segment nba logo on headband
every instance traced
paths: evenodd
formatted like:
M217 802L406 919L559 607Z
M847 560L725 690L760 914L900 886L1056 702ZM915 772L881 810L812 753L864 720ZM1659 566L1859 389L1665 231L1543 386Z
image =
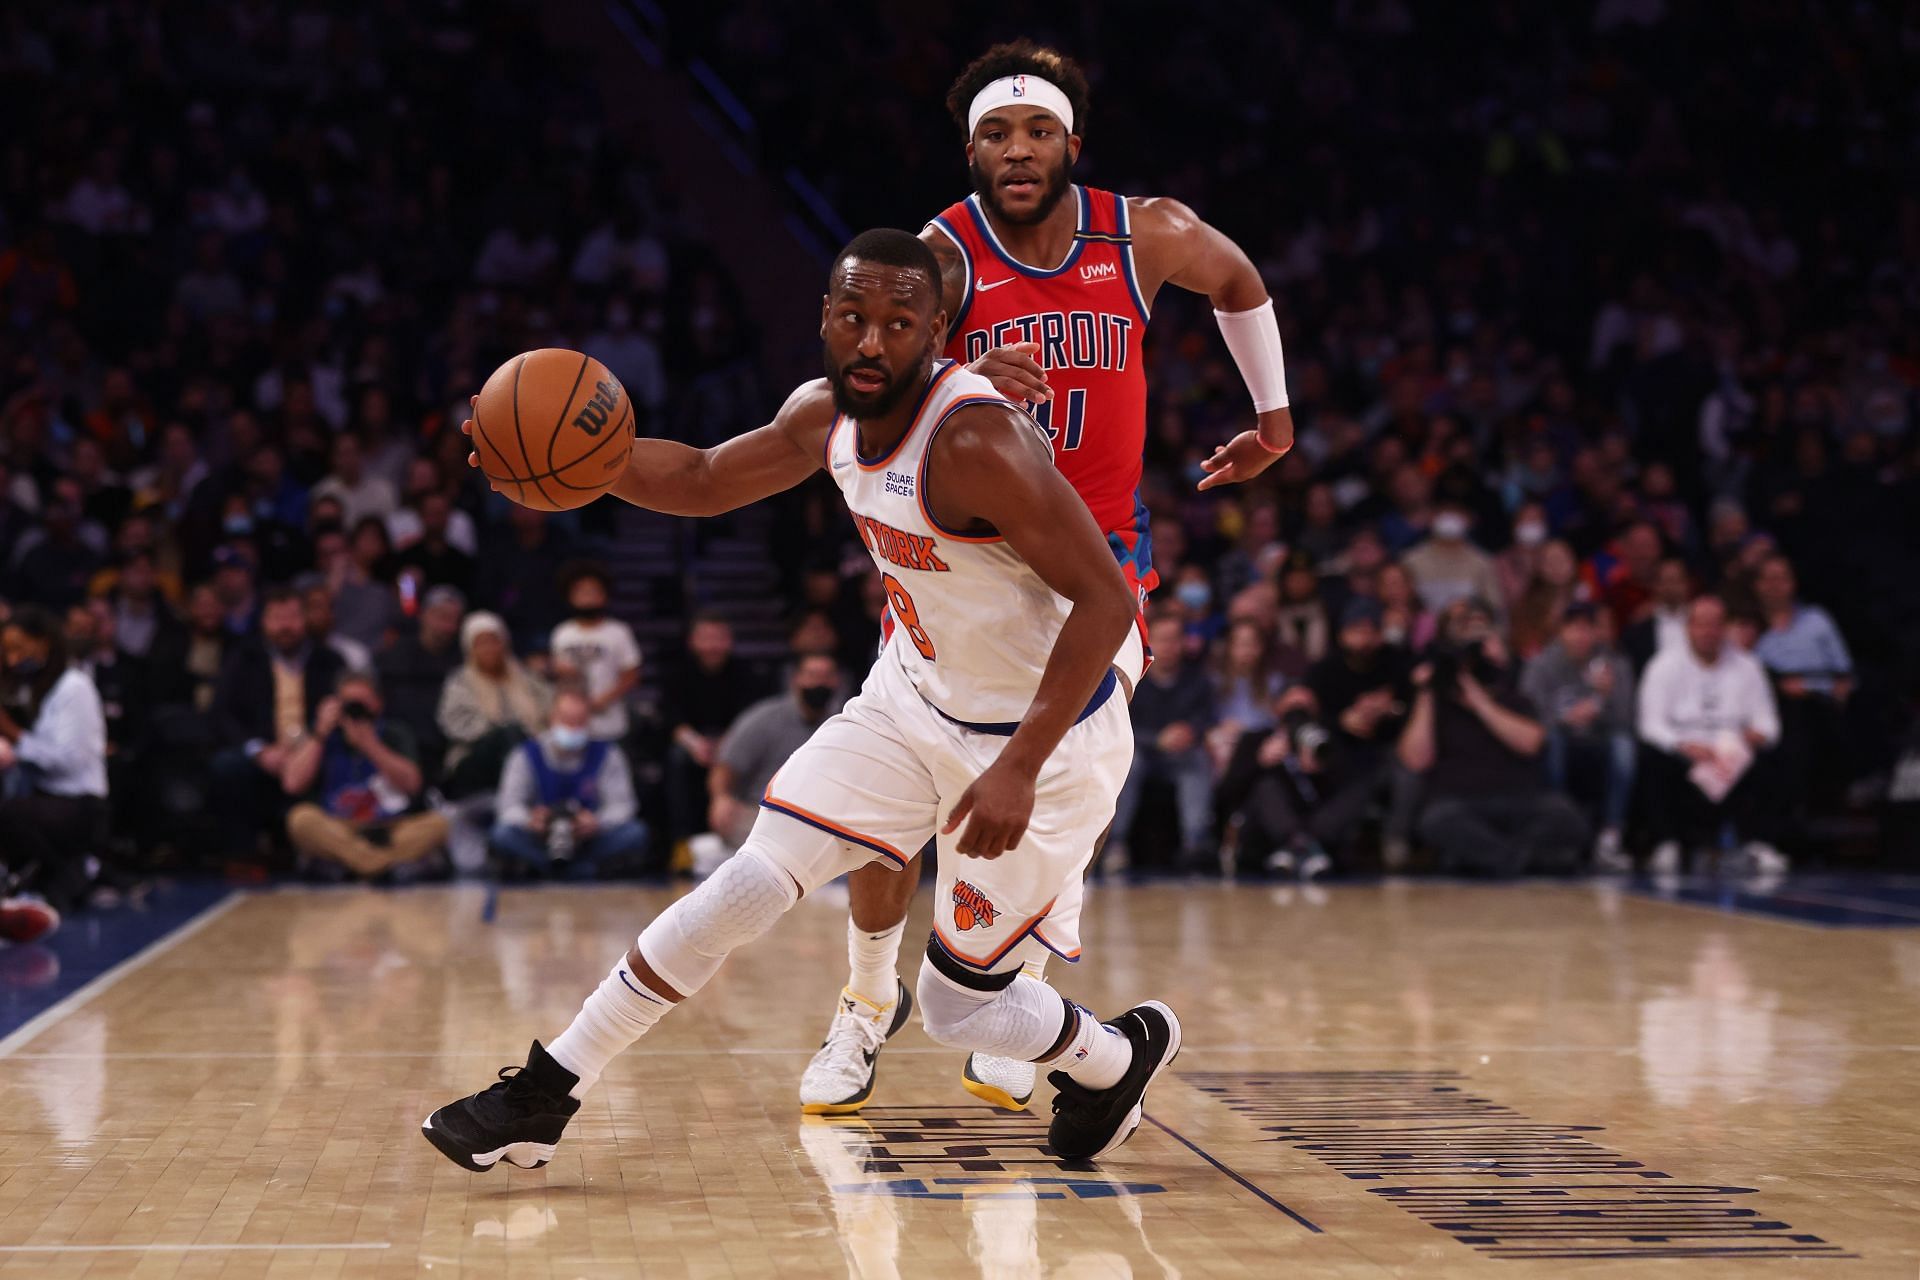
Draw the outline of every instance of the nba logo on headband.
M1019 74L995 80L980 90L973 100L968 112L967 129L970 137L983 116L993 110L1019 103L1044 110L1055 116L1070 134L1075 126L1073 108L1065 93L1043 76Z

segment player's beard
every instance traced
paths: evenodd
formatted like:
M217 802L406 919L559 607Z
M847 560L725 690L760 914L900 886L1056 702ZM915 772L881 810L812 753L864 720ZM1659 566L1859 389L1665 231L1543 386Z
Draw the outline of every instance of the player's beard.
M824 354L825 371L836 411L856 421L882 418L899 406L906 396L923 387L935 353L934 344L930 341L908 373L894 375L882 392L870 399L858 399L851 394L845 383L846 370L836 364L830 351ZM862 361L856 361L848 367L873 367Z
M1010 225L1035 225L1046 220L1069 191L1069 165L1064 161L1051 173L1045 176L1045 191L1033 212L1017 216L1007 211L998 196L997 191L975 159L969 163L970 176L975 190L994 217Z

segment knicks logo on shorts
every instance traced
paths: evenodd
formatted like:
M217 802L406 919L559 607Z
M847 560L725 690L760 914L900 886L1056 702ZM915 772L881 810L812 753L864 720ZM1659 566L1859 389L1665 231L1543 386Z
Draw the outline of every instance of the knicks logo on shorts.
M974 886L964 881L957 881L952 892L954 906L953 915L957 929L964 932L976 927L991 928L999 911L990 900Z

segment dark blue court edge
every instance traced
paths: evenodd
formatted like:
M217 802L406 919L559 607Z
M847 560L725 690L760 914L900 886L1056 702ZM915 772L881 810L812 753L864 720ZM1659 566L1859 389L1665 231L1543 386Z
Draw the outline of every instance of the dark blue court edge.
M1311 1232L1318 1234L1324 1233L1323 1229L1296 1211L1287 1206L1168 1125L1149 1114L1143 1113L1142 1120L1149 1122L1273 1208L1290 1218Z
M1637 895L1661 901L1676 902L1742 915L1757 916L1832 928L1920 927L1920 881L1910 875L1863 873L1800 874L1767 889L1752 889L1737 880L1695 875L1668 885L1656 884L1651 877L1637 877L1631 886Z
M192 921L235 892L230 886L214 881L190 881L159 884L141 903L87 910L70 918L47 940L25 946L0 945L0 1038L11 1033L108 970Z

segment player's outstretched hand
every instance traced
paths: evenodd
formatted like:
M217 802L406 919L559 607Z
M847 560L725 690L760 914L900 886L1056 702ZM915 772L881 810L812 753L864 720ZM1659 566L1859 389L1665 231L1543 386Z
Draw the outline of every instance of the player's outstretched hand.
M1039 343L1026 342L993 348L967 366L970 371L989 379L1000 393L1010 400L1037 402L1051 400L1053 396L1044 370L1035 358L1040 349Z
M462 421L460 429L462 434L471 439L474 427L474 421L470 418ZM471 468L479 468L479 459L476 451L470 451L467 460L467 465ZM477 407L478 395L470 396L470 408ZM492 483L490 478L490 487L498 492L498 485Z
M1198 489L1205 490L1221 485L1246 482L1261 474L1292 448L1293 439L1292 421L1289 409L1281 408L1261 414L1254 429L1242 432L1226 444L1218 447L1212 456L1202 461L1202 468L1207 473L1198 483ZM1285 447L1276 452L1261 442L1263 430L1268 439L1284 441Z
M950 813L941 834L952 834L965 819L968 823L955 848L963 855L993 859L1019 844L1030 821L1035 801L1035 779L1020 769L997 762L980 775L963 793Z

